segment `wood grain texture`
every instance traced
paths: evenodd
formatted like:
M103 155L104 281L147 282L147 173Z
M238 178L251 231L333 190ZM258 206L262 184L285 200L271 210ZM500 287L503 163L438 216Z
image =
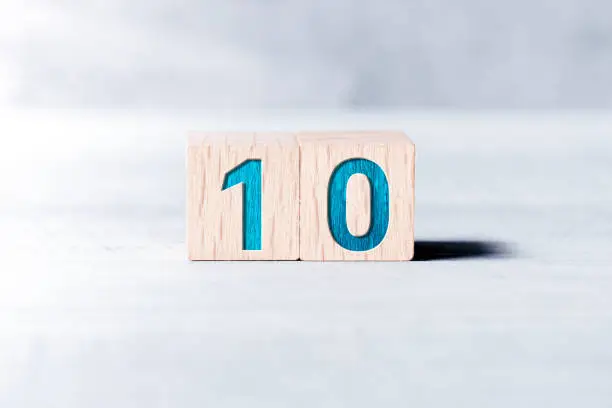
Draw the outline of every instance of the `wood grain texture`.
M195 133L190 135L187 150L187 243L189 260L297 260L299 255L299 147L295 135L286 133ZM222 191L222 186L225 174L248 159L260 159L262 168L261 175L262 188L261 211L261 250L243 251L243 204L242 189L237 186Z
M300 179L300 260L391 261L412 259L414 251L414 184L415 146L403 132L384 132L310 132L298 134L301 158ZM373 249L361 252L347 250L339 245L333 238L328 225L328 184L333 171L341 162L355 158L365 158L378 164L386 175L389 187L389 225L385 236L381 243ZM349 180L346 194L347 204L347 226L353 235L361 235L367 231L369 222L369 185L366 178L360 175L354 175Z

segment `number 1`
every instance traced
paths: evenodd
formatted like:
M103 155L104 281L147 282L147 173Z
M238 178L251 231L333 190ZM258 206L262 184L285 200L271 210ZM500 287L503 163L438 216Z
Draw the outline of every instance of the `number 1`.
M242 194L243 200L243 250L261 250L261 231L262 227L261 214L261 160L257 159L251 159L243 162L225 174L222 190L227 189L241 183L243 184Z

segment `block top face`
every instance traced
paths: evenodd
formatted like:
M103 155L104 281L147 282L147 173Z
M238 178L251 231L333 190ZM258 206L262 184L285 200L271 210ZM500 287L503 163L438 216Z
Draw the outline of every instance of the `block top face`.
M287 132L190 132L188 136L188 146L228 145L241 146L272 146L276 145L291 146L298 146L297 138L295 134Z
M398 143L415 145L403 131L388 131L341 131L319 132L302 132L298 133L297 138L301 144L332 144L341 143L364 144L389 144Z

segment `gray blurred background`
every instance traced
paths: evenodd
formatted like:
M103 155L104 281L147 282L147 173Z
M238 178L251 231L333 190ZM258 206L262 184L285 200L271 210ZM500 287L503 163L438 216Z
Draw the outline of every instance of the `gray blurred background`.
M179 408L494 407L611 408L612 398L612 102L612 0L433 0L429 1L264 0L0 0L0 407L5 408ZM241 130L404 129L417 145L415 224L417 263L187 262L185 240L185 134L190 130Z
M612 3L608 0L521 0L498 2L475 0L412 0L408 1L324 0L278 0L256 1L228 0L98 0L94 1L54 0L27 1L1 0L0 5L0 101L11 106L40 107L221 108L314 107L318 108L393 107L505 109L609 108L612 104Z

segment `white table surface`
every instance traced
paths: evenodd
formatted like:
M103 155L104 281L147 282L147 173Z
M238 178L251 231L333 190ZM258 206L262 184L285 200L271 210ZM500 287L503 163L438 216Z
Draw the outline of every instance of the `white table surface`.
M393 406L610 407L612 399L612 114L603 112L527 113L400 112L191 112L187 113L60 111L3 111L0 119L0 407L364 407ZM418 262L396 263L226 262L187 262L184 238L184 135L188 129L224 130L383 129L405 129L417 144L416 237Z

